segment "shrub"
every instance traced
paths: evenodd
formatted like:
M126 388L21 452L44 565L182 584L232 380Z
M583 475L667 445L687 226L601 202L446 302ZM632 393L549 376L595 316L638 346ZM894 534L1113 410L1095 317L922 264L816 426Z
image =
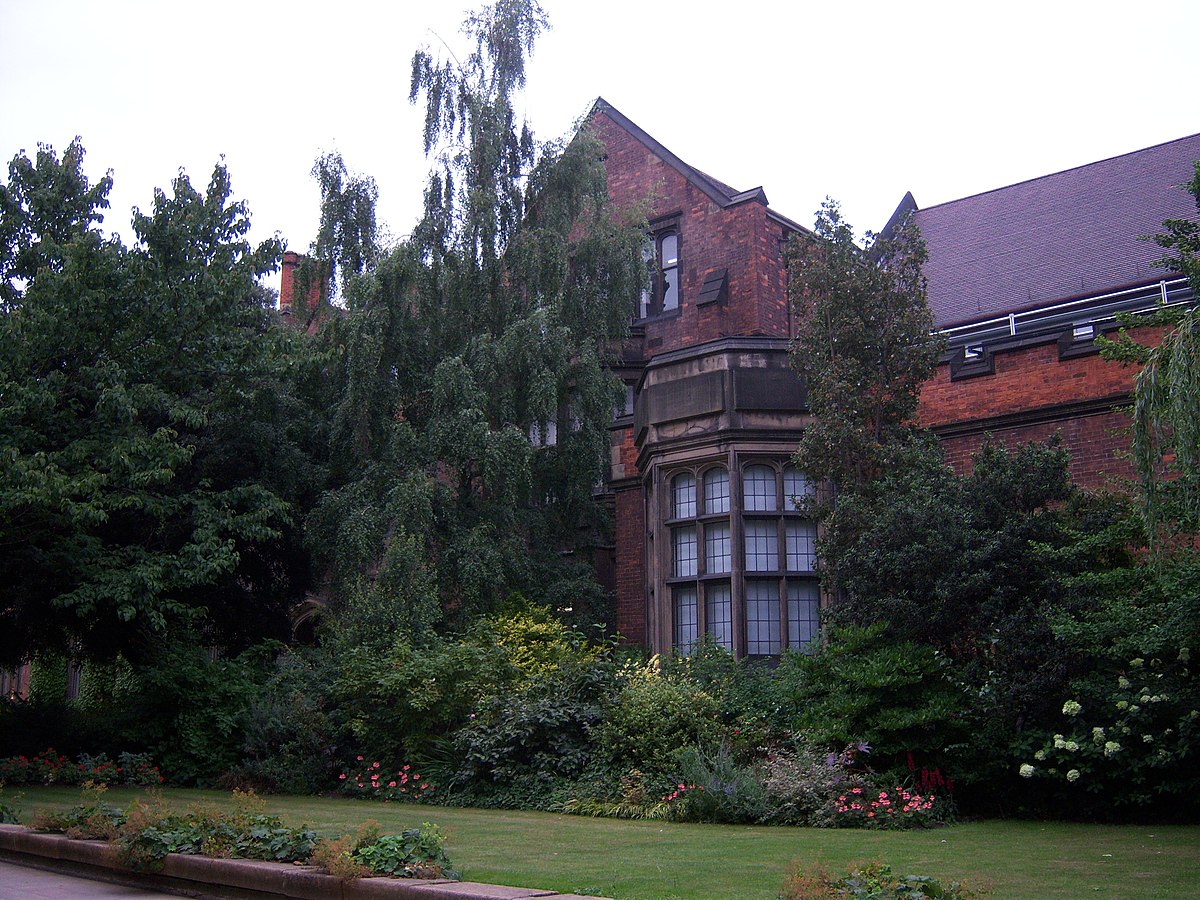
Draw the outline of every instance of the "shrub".
M272 643L256 646L231 659L212 658L197 636L189 640L183 638L159 649L150 664L139 671L141 690L130 702L140 726L130 743L152 753L171 783L208 785L222 775L236 768L241 756L246 710L265 682L280 645Z
M36 831L56 833L64 833L73 838L98 838L108 840L114 839L126 821L126 814L118 808L104 802L102 797L107 787L87 782L83 790L83 802L70 810L62 813L39 812L34 815L31 826Z
M335 681L335 701L340 707L350 731L363 754L373 759L402 759L429 754L439 741L463 723L483 698L495 692L498 686L513 682L516 673L501 652L460 641L433 640L420 647L400 638L387 652L354 649L343 659L343 669Z
M114 764L104 752L96 755L82 754L74 764L66 757L49 748L31 759L21 756L0 759L0 785L39 784L64 784L71 785L89 782L103 785L121 783L147 786L160 784L163 779L149 754L122 753Z
M354 836L345 835L335 838L323 838L318 841L310 858L310 863L322 869L330 875L341 878L359 878L369 876L372 872L368 867L355 860L353 854L359 843Z
M637 769L631 769L618 779L607 777L595 777L576 785L576 795L547 807L554 811L585 816L636 819L671 819L677 812L677 802L696 787L673 782L661 775L648 775Z
M833 825L840 827L859 827L889 829L899 829L926 826L938 821L935 805L936 796L931 794L923 796L898 787L888 790L867 790L855 787L840 795L834 807Z
M143 786L155 786L162 783L164 779L158 767L154 764L152 756L147 753L136 754L128 752L122 752L118 757L118 770L122 783Z
M863 628L832 629L828 643L812 655L786 653L780 664L781 694L791 718L791 728L806 735L815 745L837 747L862 742L871 745L878 770L903 778L907 752L914 751L937 760L943 748L964 736L963 715L970 703L965 691L951 679L948 660L929 646L898 641L888 636L885 622Z
M545 783L578 777L593 760L593 732L602 718L602 704L613 687L613 666L608 656L584 652L578 659L559 659L557 668L544 670L528 679L483 701L454 736L454 750L461 761L454 781L461 786L477 783L500 784L531 779Z
M435 789L432 783L425 779L408 764L403 765L392 774L391 768L383 767L379 761L366 762L360 755L357 759L359 765L340 775L341 789L352 796L370 797L383 800L420 802L431 799Z
M627 664L619 675L622 686L606 711L604 721L597 730L597 749L603 759L615 766L625 768L632 766L648 772L669 774L673 769L675 752L681 747L693 746L709 752L719 745L723 730L718 722L719 709L712 697L684 676L664 674L657 657L644 665Z
M780 737L787 726L779 693L781 682L773 668L758 661L737 658L728 650L714 643L710 635L705 635L697 643L688 657L677 655L663 661L663 670L667 675L681 677L691 682L713 698L720 709L720 719L725 728L725 739L738 759L745 762L758 755L758 749Z
M273 670L261 691L253 696L244 714L241 758L236 774L266 790L293 793L314 793L327 787L337 769L339 750L346 737L330 695L332 683L340 670L331 653L320 649L291 649L280 654L275 661Z
M711 753L692 747L680 751L677 758L680 780L675 789L662 799L671 806L669 817L679 821L723 823L751 823L760 821L767 815L768 805L763 785L750 767L738 765L727 744L723 744Z
M419 828L407 830L398 835L385 835L354 850L353 859L377 874L404 877L422 878L457 877L456 873L450 872L450 861L444 850L444 836L437 826L424 822Z
M122 860L135 869L156 869L168 853L245 858L285 862L305 860L312 854L317 834L306 826L290 829L277 817L264 815L260 801L254 795L235 792L235 809L231 812L196 804L183 814L165 814L154 805L132 808L121 829L118 844Z
M857 761L868 749L865 744L847 746L841 753L824 752L797 738L789 745L782 745L771 749L761 764L762 779L768 810L764 818L767 823L827 827L837 823L836 807L840 796L848 792L870 789L871 781Z
M956 881L944 886L938 879L922 875L896 876L888 865L880 863L858 865L845 876L833 876L819 862L811 872L806 872L796 863L784 883L781 893L781 900L819 900L823 898L859 898L863 900L887 900L891 898L944 898L948 900L966 900L987 896Z

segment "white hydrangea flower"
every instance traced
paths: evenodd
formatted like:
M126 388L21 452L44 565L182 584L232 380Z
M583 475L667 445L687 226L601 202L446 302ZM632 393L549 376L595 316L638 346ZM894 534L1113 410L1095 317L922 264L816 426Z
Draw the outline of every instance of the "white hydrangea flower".
M1020 776L1024 778L1031 778L1035 772L1035 767L1027 763L1021 765L1019 772Z
M1081 774L1078 769L1072 769L1067 772L1066 777L1067 781L1073 783L1079 780Z
M1067 700L1062 707L1062 714L1069 716L1077 716L1082 710L1082 706L1076 700Z
M1107 741L1104 746L1104 752L1105 756L1111 758L1121 751L1121 746L1118 742L1112 741Z

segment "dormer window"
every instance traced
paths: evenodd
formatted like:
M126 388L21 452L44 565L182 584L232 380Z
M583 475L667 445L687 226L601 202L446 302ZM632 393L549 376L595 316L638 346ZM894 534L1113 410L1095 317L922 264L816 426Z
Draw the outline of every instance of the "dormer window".
M642 292L637 311L637 317L642 320L678 309L680 293L679 274L680 250L680 234L677 226L673 225L649 236L643 248L643 256L649 270L650 287Z

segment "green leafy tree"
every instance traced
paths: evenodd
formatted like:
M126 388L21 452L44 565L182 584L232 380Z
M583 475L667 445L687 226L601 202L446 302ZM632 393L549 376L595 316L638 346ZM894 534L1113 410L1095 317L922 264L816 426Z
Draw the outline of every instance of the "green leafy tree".
M790 256L790 298L798 316L798 331L793 347L792 363L805 382L814 420L806 429L796 454L797 464L814 477L832 479L841 491L860 491L889 466L896 451L908 442L922 384L934 373L942 342L933 335L933 318L926 299L926 281L920 270L928 254L915 223L907 222L890 235L867 235L863 248L856 244L852 228L842 219L837 203L828 199L817 215L813 237L794 242Z
M448 614L453 623L490 610L513 591L595 621L606 605L590 573L589 549L605 526L591 493L601 474L618 385L604 364L629 325L630 303L645 279L640 222L610 209L601 144L584 128L565 146L538 143L517 116L514 98L524 84L526 58L546 21L540 7L527 0L502 0L468 19L463 28L473 49L461 60L418 51L413 60L411 99L425 104L424 146L436 164L425 192L425 214L409 240L374 258L366 226L328 225L320 264L348 274L342 281L345 312L321 332L339 354L334 378L339 395L332 417L332 457L341 461L336 482L310 520L313 545L331 577L347 623L370 621L372 639L386 641L394 630L416 635L435 626ZM347 192L363 197L362 178L323 179L327 222L368 221L358 203L345 203Z
M1200 329L1198 308L1194 305L1161 307L1149 314L1123 318L1121 332L1115 341L1099 341L1104 358L1143 366L1135 382L1133 420L1133 459L1141 480L1146 521L1155 544L1162 529L1195 533L1200 530ZM1164 269L1187 276L1194 296L1200 296L1200 220L1172 219L1164 221L1162 230L1153 240L1172 253L1158 262ZM1138 342L1125 329L1146 326L1168 326L1171 330L1152 348ZM1195 177L1186 185L1200 210L1200 162L1195 163Z
M280 249L276 240L252 248L245 238L250 222L245 204L232 201L229 174L219 164L205 192L197 191L181 173L169 193L156 192L150 213L135 212L133 247L97 230L111 178L90 184L83 172L83 147L77 138L61 158L44 146L34 161L21 154L10 163L8 184L0 187L0 525L0 659L10 662L39 651L140 658L156 643L186 627L200 628L211 643L240 644L286 628L283 612L306 571L290 523L292 503L314 475L290 434L286 367L294 358L287 335L271 326L267 298L255 279L274 268Z

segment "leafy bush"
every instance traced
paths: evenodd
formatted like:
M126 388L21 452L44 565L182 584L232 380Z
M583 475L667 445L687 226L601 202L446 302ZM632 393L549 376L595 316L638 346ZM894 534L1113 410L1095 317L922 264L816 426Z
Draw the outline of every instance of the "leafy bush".
M956 881L944 886L938 879L921 875L895 875L887 864L872 863L857 867L845 876L832 876L820 863L808 874L796 863L781 890L781 900L819 900L823 898L858 898L862 900L888 900L894 898L941 900L965 900L987 896Z
M723 744L712 753L688 747L678 753L677 761L680 780L673 791L662 799L672 807L668 817L680 821L723 823L751 823L761 821L768 813L768 804L763 785L752 768L740 765L735 761L727 744Z
M444 836L437 826L423 822L419 828L409 829L398 835L384 835L354 851L353 858L377 874L404 877L422 878L457 877L450 869L450 861L444 850Z
M679 802L695 787L673 782L661 775L648 775L637 769L631 769L619 778L597 777L586 779L575 785L574 796L548 806L553 811L586 816L637 819L672 819L678 811Z
M321 649L293 648L279 654L262 690L254 694L244 714L241 755L236 774L266 790L290 793L314 793L327 787L336 770L340 748L347 738L331 698L331 685L340 669L332 652Z
M723 730L719 723L719 709L715 700L692 681L681 675L666 675L656 657L645 665L627 664L619 674L620 689L605 712L605 719L597 730L597 751L605 761L618 768L635 767L647 772L669 774L674 766L674 756L679 747L693 746L707 752L719 746Z
M165 814L154 806L134 804L120 829L118 845L122 860L135 869L156 869L168 853L245 858L285 862L306 860L312 853L317 839L316 833L307 827L289 828L278 817L264 815L260 801L253 795L235 793L235 809L231 812L196 804L183 814Z
M704 635L687 656L676 655L663 661L663 671L669 675L681 677L693 683L714 699L720 708L720 719L725 728L725 739L739 760L746 762L757 755L759 748L772 742L785 732L788 726L780 696L781 681L773 668L758 661L737 658L728 650L714 643L710 635Z
M341 789L348 794L385 800L403 800L418 802L431 799L435 789L432 783L425 779L408 764L403 765L392 774L390 768L383 767L379 761L366 762L360 755L357 759L360 765L340 774Z
M823 752L802 740L797 739L769 750L761 765L762 780L768 808L764 821L775 824L827 827L837 823L836 809L839 797L845 794L871 788L871 780L856 760L868 749L865 744L847 746L841 753Z
M459 786L479 782L497 784L531 779L544 782L575 778L582 774L594 758L593 732L602 719L605 696L614 688L612 661L585 651L576 659L560 660L554 669L544 670L508 689L502 689L482 702L454 736L454 748L461 761L455 779Z
M857 827L891 829L900 829L932 825L939 820L935 805L936 795L919 795L898 786L889 790L869 791L856 787L839 796L834 808L834 825L840 827Z
M207 785L238 766L241 755L246 712L267 679L280 645L273 643L258 645L230 659L212 658L198 635L190 635L158 648L151 662L139 670L140 692L129 702L140 726L129 742L153 754L170 783Z
M898 641L888 635L886 622L864 628L852 627L832 630L827 644L811 655L786 653L779 667L780 689L794 731L802 733L816 745L836 748L864 742L873 748L873 760L881 772L892 772L902 778L908 752L915 751L937 760L943 748L964 737L963 715L970 705L964 689L952 679L949 661L930 646Z
M480 700L516 678L514 668L500 652L462 641L433 640L421 647L399 638L387 652L370 652L361 648L351 651L343 660L343 669L335 683L335 699L362 754L373 759L405 759L430 753L444 736L465 722Z
M64 833L73 838L97 838L110 840L116 837L119 829L125 825L127 817L124 811L103 801L103 796L107 786L88 783L83 790L83 802L70 810L60 813L39 812L35 814L30 826L36 831L56 833Z
M118 756L118 771L122 783L143 786L154 786L162 783L164 779L158 767L154 764L152 756L147 753L136 754L125 751Z

